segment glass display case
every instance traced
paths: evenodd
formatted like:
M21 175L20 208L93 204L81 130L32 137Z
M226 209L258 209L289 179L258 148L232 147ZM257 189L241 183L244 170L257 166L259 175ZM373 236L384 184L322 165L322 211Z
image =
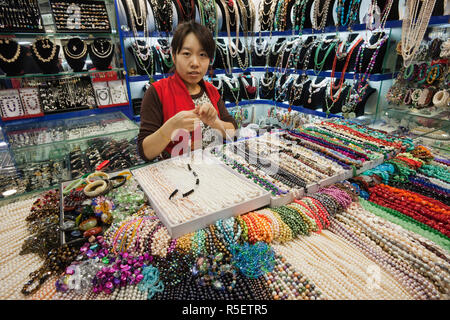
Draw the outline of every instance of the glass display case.
M395 63L395 72L396 76L393 80L384 81L383 85L388 89L378 106L378 112L374 122L375 125L379 124L384 128L401 131L413 138L416 143L425 145L441 151L448 156L450 152L450 120L449 77L449 53L444 48L450 44L449 38L450 24L449 16L432 17L432 18L412 63L405 68L401 54L401 28L392 29L391 35L394 52L392 58Z
M117 30L114 1L108 0L55 1L33 0L28 5L36 7L37 29L24 28L15 32L10 28L0 28L0 54L8 59L0 60L0 88L1 122L10 122L18 119L39 118L49 114L66 113L87 109L114 107L130 108L126 86L123 81L125 70L121 56L121 47ZM14 12L20 12L21 8L17 7ZM16 6L19 2L13 2L12 7ZM5 25L3 21L0 16L0 24Z
M121 112L114 112L81 117L68 118L55 121L44 121L18 125L14 124L6 125L4 129L6 138L9 142L9 148L5 149L1 156L2 162L0 182L0 199L57 186L60 182L70 180L96 170L110 171L133 167L143 164L143 160L137 154L136 138L139 130L138 126Z

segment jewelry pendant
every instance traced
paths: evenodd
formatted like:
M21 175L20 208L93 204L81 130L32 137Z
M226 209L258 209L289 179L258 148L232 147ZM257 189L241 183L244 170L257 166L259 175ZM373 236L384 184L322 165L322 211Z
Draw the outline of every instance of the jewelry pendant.
M311 98L309 98L308 101L309 104L313 103L312 102Z

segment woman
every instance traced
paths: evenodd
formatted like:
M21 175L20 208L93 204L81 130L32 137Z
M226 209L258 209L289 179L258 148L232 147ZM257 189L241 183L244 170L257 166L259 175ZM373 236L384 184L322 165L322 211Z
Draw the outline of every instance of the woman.
M200 135L200 127L219 130L223 137L228 137L233 134L237 126L232 116L228 113L217 89L203 78L207 71L215 52L215 44L211 32L205 27L193 21L180 24L176 29L171 44L171 50L175 71L174 75L153 83L147 90L142 101L140 131L138 137L138 149L142 158L147 161L154 159L164 151L163 157L177 156L183 153L183 149L177 143L186 147L188 135L183 136L180 132L191 133L195 130L195 136Z

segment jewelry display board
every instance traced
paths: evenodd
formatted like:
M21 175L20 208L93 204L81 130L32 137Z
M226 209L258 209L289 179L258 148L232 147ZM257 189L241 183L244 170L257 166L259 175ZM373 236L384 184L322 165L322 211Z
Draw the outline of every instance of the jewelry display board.
M187 233L195 231L219 220L251 211L270 204L270 193L258 186L250 183L242 176L226 166L216 159L211 157L203 158L204 162L191 161L191 156L181 156L132 170L133 175L143 189L156 213L166 227L173 238L177 238ZM238 200L222 204L216 203L216 208L223 207L209 213L197 203L195 211L197 213L189 218L183 216L181 220L174 216L173 211L167 211L167 206L171 207L178 206L174 203L183 203L190 202L189 197L203 191L202 195L214 193L220 197L226 197L227 192L243 192L244 189L254 194L251 198L243 195L233 198ZM175 186L180 189L167 189L151 178L149 172L156 170L161 166L170 167L175 170L163 171L169 175L175 171L183 173L185 180L182 186ZM213 184L217 187L228 188L223 192L212 191L210 183L205 182L209 179L213 179L212 173L228 177L225 181L233 181L233 187L222 184ZM201 157L201 151L192 154L196 155ZM202 168L202 172L196 173L199 168ZM192 187L191 191L181 194ZM186 186L192 181L192 185ZM180 179L175 183L180 183ZM186 190L181 190L183 186Z
M23 108L18 89L8 89L6 90L0 90L0 104L2 119L15 118L23 116L24 114Z
M98 32L107 33L111 32L111 27L105 3L104 1L88 1L84 0L78 1L50 0L51 9L55 23L56 29L59 32Z
M24 112L25 115L43 115L43 113L40 100L39 101L38 89L36 88L20 88L19 91L21 99Z
M83 77L55 80L50 80L43 82L39 85L39 95L44 113L52 113L64 111L69 111L79 109L93 108L97 106L96 103L93 89L90 77Z
M0 32L4 31L11 32L25 32L23 33L43 32L44 28L38 3L38 0L2 0L0 3Z

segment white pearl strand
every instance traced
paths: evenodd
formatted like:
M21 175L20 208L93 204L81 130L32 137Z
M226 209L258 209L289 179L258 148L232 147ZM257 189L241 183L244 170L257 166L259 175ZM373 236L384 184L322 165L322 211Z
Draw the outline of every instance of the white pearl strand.
M187 162L178 161L164 161L144 172L152 174L150 178L146 180L149 184L158 206L166 213L170 212L168 218L172 224L178 224L183 223L199 216L212 213L217 211L256 197L264 193L261 189L246 179L242 179L229 171L220 165L214 164L190 164L192 170L196 172L200 181L199 186L195 184L195 177L187 169ZM185 192L192 188L195 190L188 198L180 198L178 193L172 201L168 200L170 194L176 188L164 190L168 194L158 193L162 188L152 181L162 178L177 187L181 192Z
M24 284L29 280L28 277L30 273L40 268L44 261L35 254L29 254L21 256L19 254L22 245L25 239L30 235L27 229L27 223L25 219L30 213L31 206L37 198L28 199L5 205L0 208L0 274L0 300L11 299L18 299L22 300L27 298L20 292Z
M139 290L138 285L127 285L127 286L115 289L110 298L112 300L147 300L147 293Z
M176 188L174 186L168 185L169 181L165 181L165 176L154 165L139 169L134 172L135 176L140 180L144 182L143 188L152 194L152 197L157 204L164 207L165 212L171 212L165 216L171 224L176 225L182 223L186 219L193 218L192 214L184 210L173 201L169 201L169 197ZM163 180L164 178L164 182L160 182Z
M380 268L380 274L379 289L374 287L371 291L366 284L369 277L367 273L368 267L375 264L352 246L343 241L341 238L326 230L319 234L313 234L309 237L303 237L292 241L283 245L274 245L274 250L286 257L289 262L299 270L303 271L305 276L313 281L329 299L411 299L411 296L388 274Z

